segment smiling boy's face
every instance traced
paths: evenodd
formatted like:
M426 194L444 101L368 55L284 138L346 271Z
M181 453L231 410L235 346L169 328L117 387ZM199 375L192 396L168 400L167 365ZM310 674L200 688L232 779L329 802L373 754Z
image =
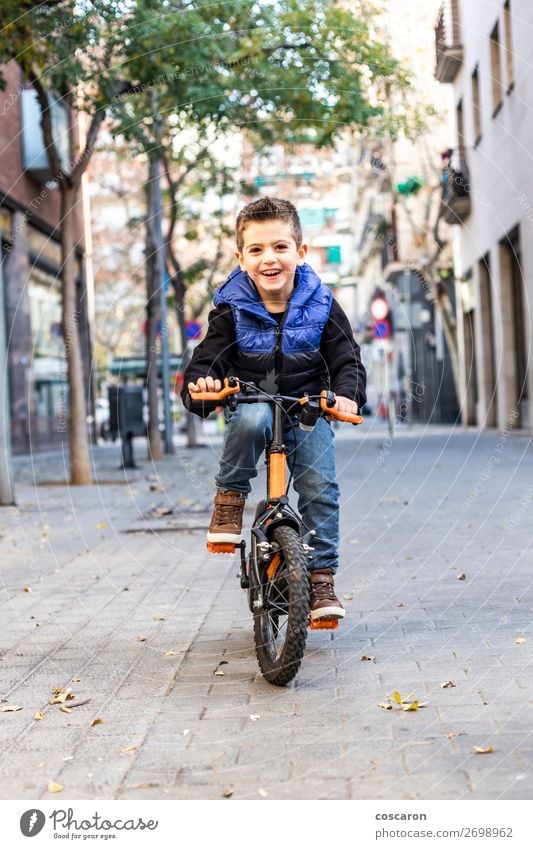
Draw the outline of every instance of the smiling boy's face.
M308 248L305 243L298 247L294 239L290 222L275 219L248 223L243 232L243 244L242 251L236 251L235 256L242 270L247 272L257 288L261 298L267 305L279 305L284 308L294 288L294 276L297 265L303 264Z

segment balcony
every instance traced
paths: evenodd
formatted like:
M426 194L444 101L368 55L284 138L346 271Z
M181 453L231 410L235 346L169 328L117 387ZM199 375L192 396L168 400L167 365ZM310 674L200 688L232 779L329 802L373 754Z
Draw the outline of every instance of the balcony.
M465 162L462 158L459 165L456 169L450 165L443 169L441 176L442 192L442 217L450 225L461 224L469 217L471 210L471 192L469 172Z
M440 83L452 83L455 79L463 61L463 47L461 43L459 23L459 0L446 0L441 7L435 28L436 54L435 76Z

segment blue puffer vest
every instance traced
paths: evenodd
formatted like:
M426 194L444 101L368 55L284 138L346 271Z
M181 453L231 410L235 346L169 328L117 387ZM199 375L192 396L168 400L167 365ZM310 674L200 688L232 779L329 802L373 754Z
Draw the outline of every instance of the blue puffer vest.
M304 392L314 394L329 385L327 367L320 353L321 338L331 310L332 295L309 265L305 264L296 268L294 289L287 307L282 326L268 313L250 277L239 268L235 269L215 294L214 303L216 307L227 305L231 307L235 326L237 351L233 361L234 374L244 380L252 381L267 391L278 391L283 394L299 396Z

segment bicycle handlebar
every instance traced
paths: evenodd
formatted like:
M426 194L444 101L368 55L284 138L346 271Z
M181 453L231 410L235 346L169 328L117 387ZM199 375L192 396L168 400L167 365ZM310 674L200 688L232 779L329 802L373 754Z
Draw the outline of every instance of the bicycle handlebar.
M189 390L189 395L193 401L223 402L228 396L240 393L241 389L238 378L224 378L224 387L218 391L202 391L196 392ZM340 421L347 422L357 425L362 423L363 419L360 415L341 412L335 409L335 397L333 393L323 390L320 396L320 407L322 412ZM303 406L310 401L309 397L295 398L289 396L275 395L276 399L283 401L297 402ZM258 393L256 395L242 396L243 403L253 403L257 401L269 400L265 392L264 397Z

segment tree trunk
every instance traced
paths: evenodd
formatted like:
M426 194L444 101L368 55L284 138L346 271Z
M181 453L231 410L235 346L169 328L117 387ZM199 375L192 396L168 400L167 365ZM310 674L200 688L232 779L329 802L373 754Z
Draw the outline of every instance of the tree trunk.
M154 158L150 158L147 192L146 251L147 304L146 308L147 322L146 345L148 413L149 417L148 428L149 456L157 461L163 457L161 436L159 428L158 372L157 365L157 322L158 312L156 300L156 294L159 284L157 280L157 239L155 230L156 210L154 187L157 176L158 161Z
M177 320L180 331L182 354L183 358L182 363L182 370L184 374L190 359L186 332L185 309L185 285L183 279L183 273L180 265L175 257L173 257L174 273L171 278L176 300L176 312ZM187 448L196 448L198 443L197 437L196 422L196 416L187 410L186 417Z
M71 485L86 485L92 483L92 474L90 461L85 394L85 384L79 332L79 314L77 309L75 245L75 211L79 186L73 187L63 183L61 190L61 210L62 226L61 237L62 259L62 281L63 333L67 358L70 414L69 421L71 480Z

